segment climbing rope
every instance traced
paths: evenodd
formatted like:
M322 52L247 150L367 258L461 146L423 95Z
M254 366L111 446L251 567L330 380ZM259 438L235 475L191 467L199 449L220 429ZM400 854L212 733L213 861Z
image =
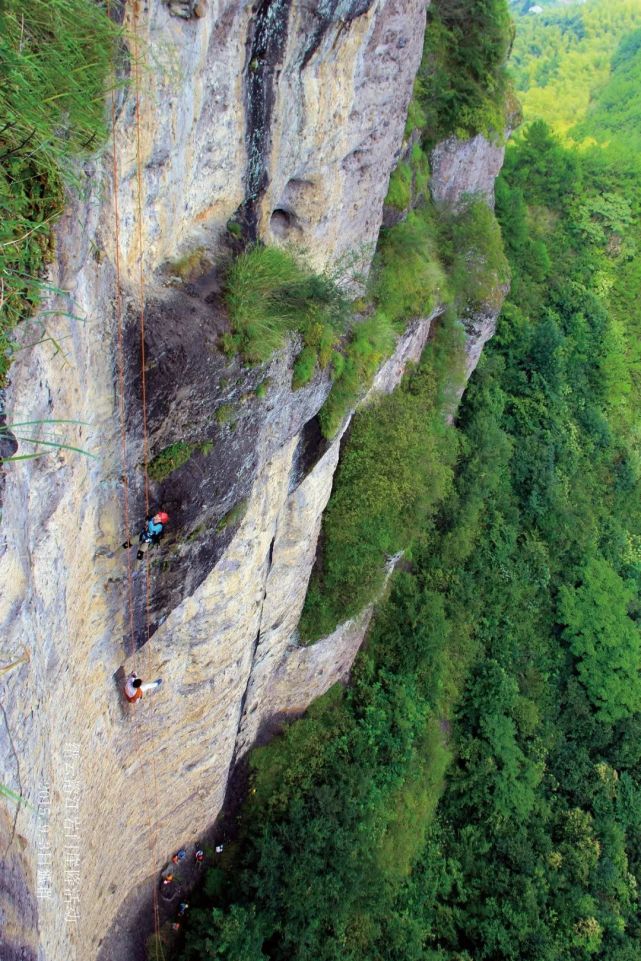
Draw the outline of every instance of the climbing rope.
M139 295L140 301L139 314L141 364L141 402L142 406L145 514L149 516L149 481L148 470L149 456L147 411L145 336L145 294L144 269L143 212L142 154L141 141L141 112L139 57L138 19L140 7L140 0L133 0L132 29L133 62L132 66L135 96L136 160L139 279ZM150 580L150 560L148 550L145 554L145 596L146 630L145 649L148 669L151 652L149 643L151 615ZM160 925L158 894L157 885L153 886L153 905L158 946L160 951L164 955L159 933ZM152 747L151 754L153 783L156 802L156 815L158 812L158 785L155 754L155 743L152 730ZM157 864L158 838L157 817L154 823L156 827L153 836L153 849L155 864Z
M115 90L111 89L111 98L113 190L114 194L115 266L116 279L115 302L117 321L118 380L123 489L123 517L126 536L130 536L129 486L127 460L124 341L123 334L123 307L120 252L119 180L117 159ZM145 466L145 497L146 515L149 511L148 475L147 471L148 457L144 339L144 293L142 227L142 190L140 124L140 89L138 71L138 36L137 32L138 2L134 0L132 16L133 62L136 105L137 174L138 192L138 228L140 269L141 309L140 321L141 331L141 347L144 462ZM156 870L158 863L158 839L157 818L152 821L145 767L143 763L141 772L146 819L152 862L152 873ZM136 650L132 563L127 550L127 571L130 649L126 654L131 657ZM164 960L164 953L160 936L160 919L157 886L153 886L153 910L154 928L158 950ZM159 810L159 802L155 758L155 740L151 730L151 753L156 816ZM146 572L146 624L147 642L149 638L150 613L149 570L147 557ZM138 725L134 724L134 736L136 743L136 754L141 759L143 755ZM110 0L107 0L107 14L110 15Z
M127 538L130 532L129 487L127 464L126 415L125 404L125 374L123 334L123 310L120 251L119 179L116 144L116 105L115 90L112 85L111 96L112 143L112 164L114 211L115 252L114 256L116 280L115 289L115 304L117 324L117 347L119 398L119 410L121 445L124 526ZM127 551L127 573L130 650L124 652L129 656L135 652L135 638L132 565L129 551ZM107 15L110 16L110 0L107 0Z

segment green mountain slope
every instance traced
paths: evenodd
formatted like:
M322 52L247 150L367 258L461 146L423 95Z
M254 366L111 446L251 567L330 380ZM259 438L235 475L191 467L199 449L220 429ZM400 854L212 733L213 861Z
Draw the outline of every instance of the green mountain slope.
M612 58L625 35L641 26L641 5L635 0L589 0L584 4L547 6L540 15L529 14L518 17L516 38L512 54L511 68L517 93L522 103L526 120L543 119L559 132L565 134L587 114L591 98L608 79Z
M636 154L641 150L641 98L639 94L641 87L641 28L624 36L612 58L610 76L602 87L593 91L592 98L585 119L571 131L574 138L591 137L602 143L616 143L619 149Z

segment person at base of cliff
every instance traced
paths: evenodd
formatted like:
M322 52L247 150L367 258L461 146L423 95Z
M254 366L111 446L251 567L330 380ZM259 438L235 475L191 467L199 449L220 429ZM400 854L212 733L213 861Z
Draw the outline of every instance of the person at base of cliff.
M142 679L138 677L135 672L131 672L126 680L124 688L124 694L127 700L132 703L142 698L146 692L157 690L162 685L162 679L158 679L152 682L143 683Z
M170 520L168 514L163 511L160 511L155 514L150 516L146 520L145 525L139 536L139 547L136 555L138 560L142 559L149 546L158 544L164 533L164 529ZM132 541L130 537L122 545L123 549L129 549L132 545Z

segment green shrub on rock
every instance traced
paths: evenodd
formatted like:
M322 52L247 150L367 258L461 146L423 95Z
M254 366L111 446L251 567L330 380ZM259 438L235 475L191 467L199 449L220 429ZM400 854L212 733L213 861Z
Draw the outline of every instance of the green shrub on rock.
M268 361L275 350L283 346L288 334L295 331L303 333L312 325L320 323L339 331L344 329L351 315L349 302L344 292L330 274L318 274L306 267L290 253L279 248L255 245L233 261L228 270L225 281L224 296L230 314L232 333L226 342L228 350L238 350L248 363L262 363Z

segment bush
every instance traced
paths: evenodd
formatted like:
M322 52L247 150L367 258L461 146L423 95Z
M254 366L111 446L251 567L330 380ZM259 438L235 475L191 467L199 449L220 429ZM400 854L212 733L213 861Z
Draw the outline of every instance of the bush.
M232 323L232 337L227 346L240 351L244 359L250 363L261 363L268 360L276 349L282 347L288 334L294 331L304 332L314 324L326 325L337 331L344 329L351 315L350 303L334 278L327 274L316 274L306 268L289 253L279 248L255 245L232 262L225 278L224 295Z
M447 285L438 255L437 240L438 235L434 209L431 205L425 204L418 209L410 213L405 221L387 230L382 230L373 271L372 292L373 300L400 333L409 319L429 314L436 305L445 298Z
M336 434L349 410L353 408L366 388L370 383L383 360L392 352L395 340L395 334L387 317L377 310L373 315L356 324L343 354L335 354L333 366L333 387L318 416L323 436L330 438Z
M233 419L236 412L236 409L233 404L221 404L216 410L214 416L216 423L220 426L230 423Z
M401 211L406 210L410 204L411 199L412 177L412 172L410 167L406 162L401 162L395 169L390 178L387 195L384 202L389 206Z
M417 198L422 198L426 202L430 199L428 194L430 175L429 161L427 156L419 144L415 144L412 149L410 156L410 163L414 177L414 193Z
M427 142L432 145L452 134L463 137L480 133L503 136L505 126L505 108L507 85L506 61L513 34L506 0L433 0L428 10L423 58L419 72L419 97L426 121L424 128Z
M313 347L304 347L296 359L293 369L292 386L293 391L299 389L308 383L312 378L316 369L317 354Z
M427 122L427 118L422 105L422 101L424 96L424 82L418 74L415 80L411 101L408 107L408 112L405 129L405 137L408 138L416 130L423 130Z
M333 356L335 348L340 338L338 332L328 324L318 322L314 322L305 330L304 337L305 346L313 348L318 362L321 368L325 369L330 362Z
M177 442L165 448L155 457L148 463L148 476L155 481L161 481L188 461L196 448L196 445L184 442Z
M441 228L442 254L449 269L448 273L456 304L460 311L468 311L485 305L500 306L501 288L509 282L510 270L504 251L500 227L493 213L483 200L472 200L462 212L444 221Z
M148 475L150 479L160 482L187 462L195 452L199 451L205 456L209 455L215 446L211 440L200 443L191 443L179 441L165 448L148 463Z

